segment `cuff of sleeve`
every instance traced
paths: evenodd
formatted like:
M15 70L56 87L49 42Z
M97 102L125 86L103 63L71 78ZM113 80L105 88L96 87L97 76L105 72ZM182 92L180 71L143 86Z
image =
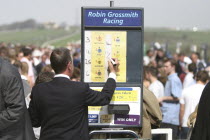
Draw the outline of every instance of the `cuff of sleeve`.
M109 73L109 78L113 78L116 82L116 74L114 73Z
M184 100L182 99L180 99L180 104L185 104Z

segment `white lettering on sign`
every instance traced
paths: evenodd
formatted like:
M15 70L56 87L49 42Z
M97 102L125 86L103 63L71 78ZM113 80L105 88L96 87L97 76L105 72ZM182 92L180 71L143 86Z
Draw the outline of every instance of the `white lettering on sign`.
M123 24L123 20L119 20L115 18L114 19L110 19L104 18L103 23L110 24L115 24L122 25Z
M118 121L125 121L125 118L117 118Z
M123 13L117 13L109 12L108 15L108 17L138 17L138 13L137 12Z
M133 122L137 121L136 120L135 118L127 118L126 121Z
M97 11L96 13L92 12L88 12L88 17L106 17L106 13L100 12Z
M117 121L123 121L130 122L134 122L138 119L134 118L117 118Z

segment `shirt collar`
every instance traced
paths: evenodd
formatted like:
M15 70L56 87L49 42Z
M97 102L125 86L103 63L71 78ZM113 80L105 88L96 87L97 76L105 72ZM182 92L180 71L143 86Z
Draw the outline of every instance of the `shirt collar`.
M22 75L21 74L21 79L28 81L26 80L28 80L26 76Z
M55 78L58 77L62 77L70 79L71 78L67 75L63 74L57 74L53 77Z
M169 79L175 76L177 76L177 73L172 73L174 74L170 74L168 77Z

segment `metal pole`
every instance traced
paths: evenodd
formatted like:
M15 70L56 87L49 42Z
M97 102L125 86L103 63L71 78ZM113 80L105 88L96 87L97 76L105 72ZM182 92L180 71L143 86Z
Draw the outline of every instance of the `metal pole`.
M110 1L110 7L114 7L114 1Z

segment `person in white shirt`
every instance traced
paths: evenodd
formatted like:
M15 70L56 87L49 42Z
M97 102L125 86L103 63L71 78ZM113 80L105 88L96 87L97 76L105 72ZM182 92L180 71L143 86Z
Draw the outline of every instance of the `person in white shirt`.
M26 47L24 48L22 48L22 49L24 56L21 60L21 62L26 62L28 65L28 79L31 87L33 87L35 79L34 71L33 68L34 70L32 63L31 58L32 60L32 50L30 48Z
M187 74L184 79L183 84L183 89L184 89L192 85L196 84L196 82L194 78L194 74L196 71L196 64L194 63L192 63L188 65L188 70Z
M153 67L149 67L146 72L146 77L150 80L151 84L149 85L148 89L153 92L156 97L159 98L164 96L164 87L162 83L157 79L158 72L157 68Z
M182 139L186 139L189 128L187 127L187 123L189 115L194 111L199 102L202 92L205 86L205 85L209 79L209 76L207 72L205 71L199 71L196 75L196 84L184 89L182 92L182 95L180 101L180 124L182 128L181 133L181 137Z
M151 63L151 62L155 60L155 55L153 50L150 49L146 51L146 57L145 55L143 59L144 61L144 65L146 66Z

